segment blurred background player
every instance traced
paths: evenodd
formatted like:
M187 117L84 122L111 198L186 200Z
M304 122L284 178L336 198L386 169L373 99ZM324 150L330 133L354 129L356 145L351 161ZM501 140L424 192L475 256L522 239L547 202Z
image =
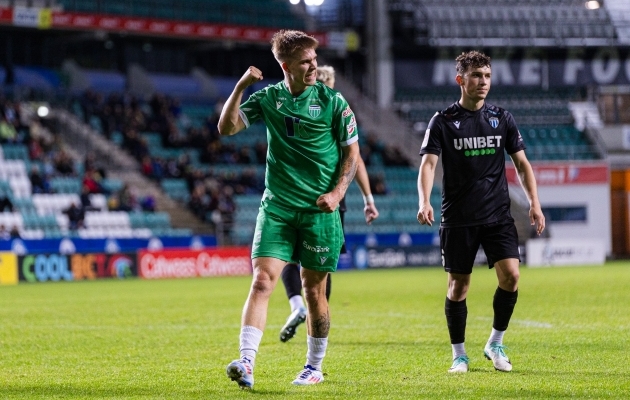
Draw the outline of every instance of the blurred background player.
M529 203L529 217L531 225L536 225L537 235L541 234L545 227L545 220L538 197L534 172L525 154L525 145L511 113L503 109L485 102L491 83L491 59L483 53L471 51L456 57L456 80L461 92L460 100L436 114L430 121L420 152L422 158L418 181L419 203L418 222L432 226L434 215L430 200L438 157L442 155L443 176L442 207L440 231L440 244L444 269L448 272L448 291L445 303L445 312L453 353L453 363L448 372L468 372L469 359L464 347L467 313L466 298L475 257L481 244L487 257L489 267L495 269L498 280L493 302L494 316L492 332L484 349L484 356L492 361L496 370L507 372L512 370L511 362L504 351L503 338L517 301L520 259L517 230L510 212L510 201L505 170L505 150L510 155ZM474 149L466 144L475 141Z
M299 266L297 263L288 263L283 270L281 276L291 308L291 312L280 332L280 341L286 342L295 336L297 327L306 320L306 308L302 296L302 285ZM363 195L365 205L364 209L365 219L368 225L379 216L371 191L367 171L363 160L359 156L355 178ZM333 67L325 65L317 67L317 80L323 83L330 88L334 90L335 78L335 71ZM345 195L339 206L342 228L344 223L344 215L346 210ZM331 274L327 274L326 297L329 301L331 290ZM346 253L345 240L340 253Z
M328 303L325 295L327 274L336 270L340 250L344 239L338 207L355 175L359 155L358 134L354 114L343 96L317 81L317 40L300 31L282 30L275 33L271 41L273 54L283 71L284 80L253 93L246 102L240 104L244 91L251 85L263 79L262 72L252 65L239 80L221 112L218 127L221 135L233 135L261 119L267 127L268 151L266 167L265 189L259 210L252 247L253 280L243 311L239 341L240 358L231 362L226 369L226 374L242 388L253 388L255 360L265 327L269 300L284 266L289 262L301 263L301 275L307 307L308 327L306 363L292 383L296 385L312 385L323 381L322 363L326 353L330 322Z

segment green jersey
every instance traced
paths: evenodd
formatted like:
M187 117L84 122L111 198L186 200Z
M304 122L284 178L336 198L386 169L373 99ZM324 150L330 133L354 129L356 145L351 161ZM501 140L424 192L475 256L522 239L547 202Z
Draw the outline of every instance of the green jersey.
M264 197L285 207L302 211L319 211L316 202L319 196L331 191L337 184L341 166L341 147L348 146L358 140L358 133L354 114L341 94L318 82L313 86L307 87L305 91L298 96L293 96L283 81L275 85L271 85L252 94L249 99L240 106L240 116L246 127L260 119L266 124L268 146L265 181L266 188Z

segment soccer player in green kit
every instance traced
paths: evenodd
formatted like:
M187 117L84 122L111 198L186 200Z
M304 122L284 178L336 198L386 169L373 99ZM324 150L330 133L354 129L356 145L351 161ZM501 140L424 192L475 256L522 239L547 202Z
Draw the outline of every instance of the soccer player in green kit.
M298 385L312 385L323 381L322 362L325 355L330 324L328 303L325 297L327 274L335 271L343 239L338 206L355 174L359 155L358 137L355 116L342 95L317 81L317 40L300 31L282 30L273 35L271 42L273 54L283 70L284 80L254 93L241 105L242 94L247 87L263 79L262 72L252 65L238 82L224 106L218 124L221 135L232 135L246 128L255 121L262 119L267 127L268 150L266 163L265 190L261 202L252 247L253 275L251 288L243 310L240 338L240 358L227 366L227 375L242 388L252 388L254 383L253 371L266 320L269 299L284 266L289 262L302 264L301 277L308 311L307 322L307 351L306 364L292 383Z

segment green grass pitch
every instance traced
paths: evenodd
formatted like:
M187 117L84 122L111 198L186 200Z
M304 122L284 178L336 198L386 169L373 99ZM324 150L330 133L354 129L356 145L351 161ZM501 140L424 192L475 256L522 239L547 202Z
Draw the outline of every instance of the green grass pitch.
M306 360L305 327L301 325L295 338L287 343L279 343L278 332L290 310L280 283L271 300L267 326L257 360L254 391L242 391L225 376L225 366L238 356L238 338L241 312L251 277L143 281L138 279L61 283L27 284L0 288L1 313L0 398L5 399L329 399L478 399L630 398L630 263L614 262L598 267L521 269L520 297L504 342L515 369L510 373L496 372L481 352L492 325L492 297L497 283L493 270L475 267L468 299L469 312L466 347L471 361L469 374L449 375L451 353L443 310L447 275L439 268L339 272L334 275L331 308L332 323L327 356L324 362L325 383L311 387L293 387L291 382Z

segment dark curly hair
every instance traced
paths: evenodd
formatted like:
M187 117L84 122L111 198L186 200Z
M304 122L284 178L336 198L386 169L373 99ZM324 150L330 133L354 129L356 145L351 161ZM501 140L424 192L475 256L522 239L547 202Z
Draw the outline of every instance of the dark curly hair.
M486 66L491 67L491 58L483 53L478 51L472 50L474 51L464 52L456 58L456 70L458 74L463 76L469 69L481 68Z

